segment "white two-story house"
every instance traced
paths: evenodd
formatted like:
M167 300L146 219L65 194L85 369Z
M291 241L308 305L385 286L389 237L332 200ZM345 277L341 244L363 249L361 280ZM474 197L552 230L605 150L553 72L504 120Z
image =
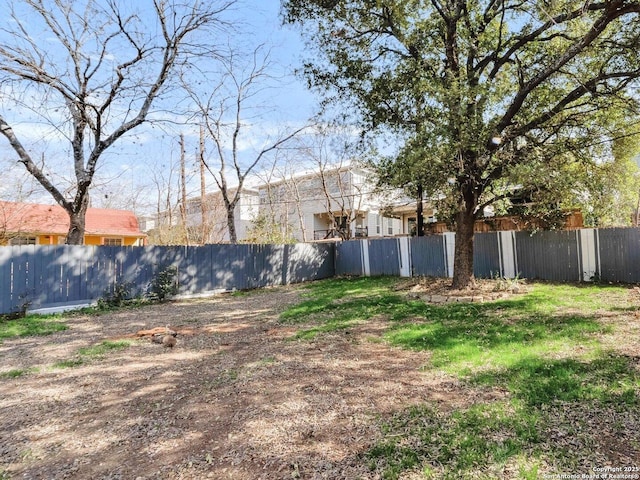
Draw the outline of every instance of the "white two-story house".
M280 237L300 242L408 235L415 234L416 216L416 202L407 198L398 190L384 197L374 191L376 182L369 170L358 166L348 165L301 173L255 185L251 188L244 188L235 211L235 225L238 241L245 241L254 237L252 231L257 222L267 222L272 228L280 231ZM226 212L220 191L205 195L204 211L201 196L188 198L184 214L178 207L170 217L171 225L180 225L185 218L190 241L194 243L223 243L229 241ZM433 210L425 206L425 221L433 221ZM158 218L156 225L168 224L167 211Z
M301 242L331 239L349 239L370 237L396 236L410 233L411 225L411 208L413 208L413 218L415 222L415 205L408 207L402 204L397 212L393 207L387 207L382 201L379 195L374 192L375 180L367 169L349 165L297 175L258 186L261 214L266 215L276 223L287 228L292 237Z

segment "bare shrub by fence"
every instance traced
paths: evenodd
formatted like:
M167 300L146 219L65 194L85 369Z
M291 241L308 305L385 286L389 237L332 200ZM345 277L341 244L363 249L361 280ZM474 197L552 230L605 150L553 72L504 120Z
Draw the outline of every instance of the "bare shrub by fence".
M144 293L155 275L172 265L177 268L178 294L187 295L295 283L341 275L451 276L453 272L454 233L416 238L363 239L332 244L260 245L211 245L199 247L145 247L21 246L0 248L0 314L16 312L27 306L31 309L89 303L103 297L106 291L122 284L130 284L132 293ZM477 277L516 277L557 281L590 281L596 279L609 282L640 283L640 228L614 228L530 233L507 231L475 234L474 272Z

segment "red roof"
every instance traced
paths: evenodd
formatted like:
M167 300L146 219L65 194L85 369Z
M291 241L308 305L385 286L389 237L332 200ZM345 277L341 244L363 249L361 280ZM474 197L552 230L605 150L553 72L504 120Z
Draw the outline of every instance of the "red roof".
M36 204L0 201L0 232L20 232L36 234L50 234L67 235L69 227L69 216L63 208L57 205ZM146 236L140 231L137 218L133 212L124 210L88 208L85 219L85 235Z

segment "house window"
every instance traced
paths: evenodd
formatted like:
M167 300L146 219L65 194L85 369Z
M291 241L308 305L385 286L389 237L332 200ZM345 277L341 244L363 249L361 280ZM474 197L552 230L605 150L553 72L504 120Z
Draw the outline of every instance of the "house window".
M394 234L393 227L393 219L391 218L387 218L387 232L389 235L393 235Z
M9 244L13 246L22 245L36 245L37 241L36 237L17 237L10 239Z
M103 245L108 246L122 246L122 239L120 238L104 238Z
M381 234L382 228L382 216L378 214L375 214L376 234L379 235Z

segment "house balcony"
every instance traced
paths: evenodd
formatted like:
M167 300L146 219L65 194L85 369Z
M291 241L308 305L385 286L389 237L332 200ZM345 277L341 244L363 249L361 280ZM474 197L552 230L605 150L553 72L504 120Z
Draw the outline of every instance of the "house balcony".
M343 229L327 229L325 230L314 230L314 240L340 239L344 239L348 238L348 234L347 230ZM353 238L368 238L368 227L355 227L353 234Z
M354 232L355 238L367 238L368 236L368 227L364 226L366 227L356 227Z
M342 238L339 231L336 229L329 229L325 230L314 230L314 240L318 240L335 239Z

